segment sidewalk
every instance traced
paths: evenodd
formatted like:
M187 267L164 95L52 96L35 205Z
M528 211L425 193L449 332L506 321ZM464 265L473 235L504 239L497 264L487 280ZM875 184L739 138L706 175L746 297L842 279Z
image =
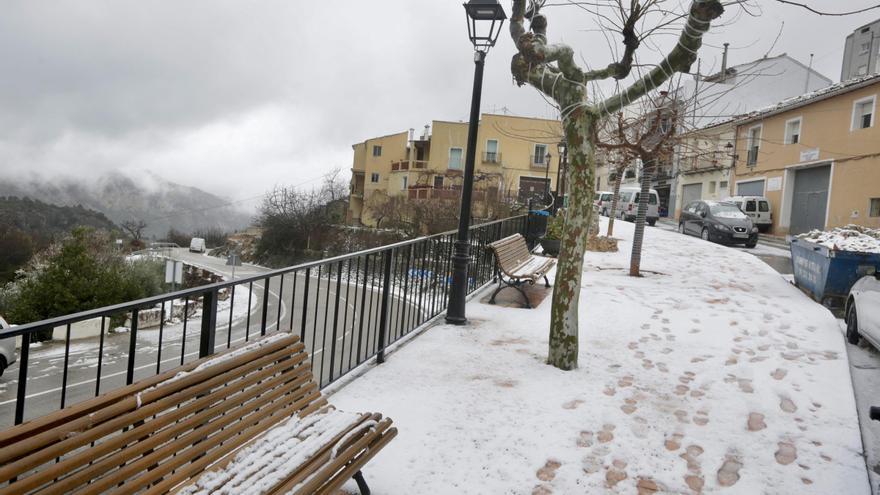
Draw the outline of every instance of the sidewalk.
M549 296L534 310L488 306L474 298L467 307L470 326L458 327L439 324L388 356L388 360L338 391L330 400L342 410L379 411L393 419L401 434L364 469L368 481L376 493L635 493L676 492L870 494L843 338L836 320L759 260L746 253L656 229L647 229L643 265L646 277L637 279L626 276L633 225L619 221L615 226L620 253L587 253L581 301L580 369L566 373L545 365L550 303Z

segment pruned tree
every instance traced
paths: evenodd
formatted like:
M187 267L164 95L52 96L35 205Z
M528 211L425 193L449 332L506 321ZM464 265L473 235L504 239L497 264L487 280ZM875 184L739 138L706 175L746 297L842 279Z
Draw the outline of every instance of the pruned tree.
M561 113L568 152L569 207L559 255L551 312L548 363L563 370L576 369L578 356L578 310L584 254L593 213L592 202L596 163L596 135L600 120L614 114L651 91L660 87L676 72L688 72L696 59L703 35L724 11L721 0L692 0L686 12L679 16L668 17L684 21L676 44L656 66L627 87L600 101L593 101L587 85L604 79L625 80L630 76L636 53L645 37L657 29L669 27L669 20L650 16L665 9L663 0L597 1L578 5L608 19L616 18L616 29L622 37L624 49L619 60L599 69L583 70L575 63L575 50L564 44L549 44L547 38L548 19L539 11L544 2L531 2L529 9L529 29L526 28L526 0L513 0L510 33L517 50L512 60L511 72L518 85L529 84L555 103ZM657 20L656 25L641 32L648 20Z
M122 222L121 227L132 237L133 241L138 242L141 240L143 234L143 230L147 227L147 223L143 220L130 219Z
M596 141L600 149L615 152L620 161L621 175L626 168L626 164L636 160L641 162L640 188L630 266L630 276L640 276L640 265L647 211L650 195L650 187L659 162L671 160L674 140L678 126L679 106L674 99L669 98L669 92L663 91L635 109L630 117L625 117L624 112L619 112L614 119L604 119L599 134L602 138ZM615 211L619 193L621 178L617 177L611 211Z

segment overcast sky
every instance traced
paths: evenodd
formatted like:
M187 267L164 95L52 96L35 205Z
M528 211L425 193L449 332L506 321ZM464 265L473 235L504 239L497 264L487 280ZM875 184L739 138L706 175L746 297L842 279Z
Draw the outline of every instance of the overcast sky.
M32 173L92 177L110 170L149 170L179 183L194 185L235 200L256 196L277 184L302 184L334 167L351 167L351 144L370 137L421 127L432 120L466 120L469 110L473 65L461 0L328 0L228 1L56 0L51 2L3 0L0 27L0 174L22 177ZM795 7L762 0L759 18L731 9L708 35L701 55L704 70L720 68L721 43L731 42L730 65L785 52L806 64L814 52L814 68L837 82L845 38L853 29L880 17L880 11L840 18L817 16ZM513 114L554 118L556 113L533 89L516 87L511 80L508 63L514 52L506 27L487 60L483 101L483 112L507 110ZM589 15L573 5L547 7L550 40L572 43L582 62L598 67L611 61L608 45ZM838 10L870 6L875 0L805 0L815 7ZM660 54L645 45L640 62L658 62ZM673 37L658 37L658 45L669 46Z

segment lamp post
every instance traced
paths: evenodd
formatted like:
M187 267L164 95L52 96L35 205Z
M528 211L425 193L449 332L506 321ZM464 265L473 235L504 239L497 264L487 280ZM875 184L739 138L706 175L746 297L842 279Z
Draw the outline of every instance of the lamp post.
M466 323L465 311L468 279L469 243L469 232L474 174L476 146L484 63L487 52L496 42L506 16L502 7L496 0L471 0L464 4L468 25L469 37L474 47L474 59L475 67L467 145L467 150L460 207L458 232L452 257L452 283L448 303L446 319L448 323L462 325Z
M545 190L544 201L547 202L550 200L549 187L550 183L549 176L549 169L552 158L552 154L548 151L545 155Z

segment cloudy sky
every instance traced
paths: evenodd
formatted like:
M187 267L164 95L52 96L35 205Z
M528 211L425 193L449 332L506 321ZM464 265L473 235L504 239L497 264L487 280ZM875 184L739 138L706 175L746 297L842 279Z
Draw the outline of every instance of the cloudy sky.
M235 200L257 196L275 184L307 184L334 167L350 168L351 144L374 136L421 127L432 119L465 120L468 114L473 65L461 0L303 0L225 1L56 0L51 2L3 0L0 27L0 175L22 177L32 174L91 178L113 169L136 174L147 169L174 181L197 186ZM845 36L857 27L880 17L880 11L840 18L818 16L768 0L762 0L751 16L733 8L723 17L724 25L712 29L701 54L704 70L720 67L721 43L731 42L731 65L784 52L806 63L813 52L815 68L833 80L838 81ZM557 113L533 90L513 85L508 66L514 49L505 28L498 46L488 55L482 110L553 118ZM583 63L598 67L612 60L607 43L590 15L565 0L550 0L546 9L551 40L571 43ZM805 0L819 8L843 10L873 5L874 0ZM658 61L660 54L647 44L639 57L644 64ZM657 37L657 50L669 45L674 37Z

